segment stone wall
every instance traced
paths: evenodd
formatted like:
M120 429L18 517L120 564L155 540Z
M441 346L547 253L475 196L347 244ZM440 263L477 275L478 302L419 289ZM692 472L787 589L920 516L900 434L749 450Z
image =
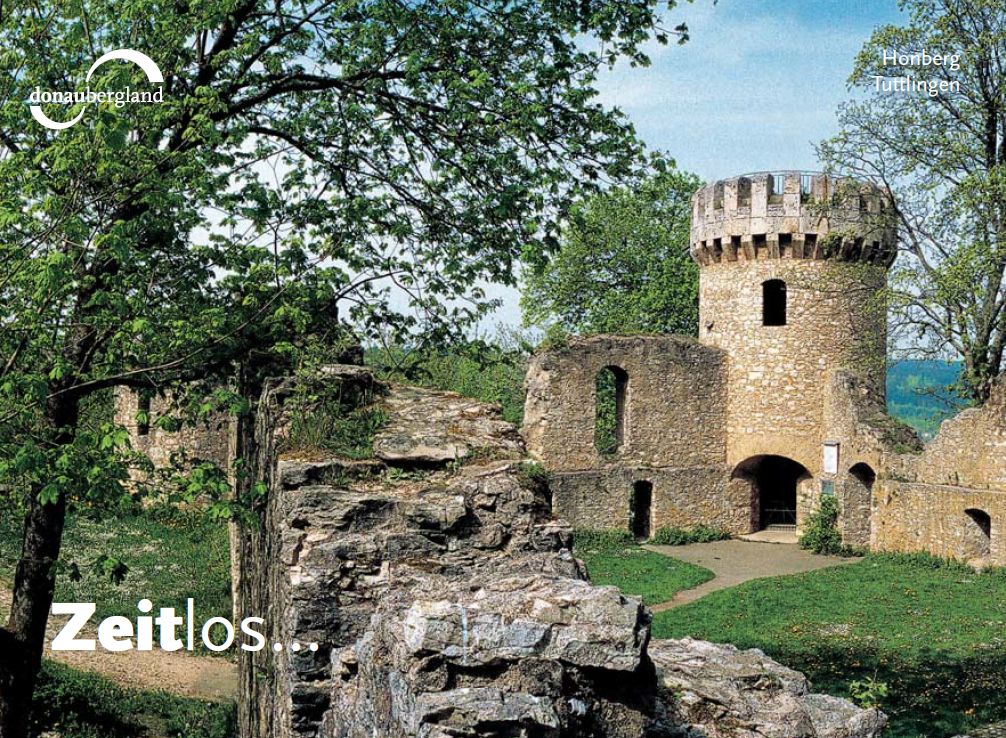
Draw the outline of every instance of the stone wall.
M839 367L854 366L879 388L883 386L885 326L883 310L873 302L884 282L885 272L882 267L809 260L768 259L756 262L711 264L702 268L700 279L700 340L727 353L729 397L727 418L728 460L732 465L759 454L776 454L796 460L816 476L820 471L821 445L826 439L824 411L829 372ZM762 320L762 283L772 279L784 280L787 287L787 325L765 327Z
M1006 383L1001 382L985 406L966 410L943 423L939 433L920 453L892 455L881 478L875 486L872 545L875 549L889 551L927 551L933 554L981 564L1006 565L1006 543L1002 540L1003 526L1006 522ZM990 529L987 536L978 521L987 515Z
M556 472L573 471L621 466L689 468L723 462L725 418L725 366L723 354L689 339L670 336L598 336L570 339L568 345L541 351L533 357L526 381L527 397L522 431L530 454ZM608 365L620 368L628 375L623 448L613 457L602 456L594 446L597 374Z
M555 515L577 528L608 528L629 529L631 521L630 498L636 482L644 481L652 484L650 531L665 527L686 528L701 524L736 534L751 532L751 487L739 480L731 480L728 466L718 465L681 469L633 467L594 471L556 473L552 475L551 488Z
M132 390L121 388L116 392L114 422L127 429L133 449L147 456L156 468L170 467L174 455L182 454L191 460L209 461L217 464L223 470L229 469L233 439L233 423L231 417L223 414L213 414L204 421L185 426L176 431L163 430L156 425L157 418L173 412L171 396L157 395L150 398L149 422L141 426L137 421L137 415L140 409L140 394Z
M542 479L523 462L519 439L490 408L453 395L391 386L381 401L389 416L375 443L374 459L351 461L319 453L298 459L276 455L287 422L284 407L293 385L284 381L269 386L259 406L254 474L270 491L258 510L262 524L247 526L240 537L241 579L238 612L266 617L269 642L287 644L281 651L241 652L240 729L245 738L313 738L320 736L403 738L667 738L686 735L734 736L798 734L806 738L875 738L886 721L877 710L860 710L847 701L811 694L806 679L756 652L688 640L650 642L650 612L612 587L593 587L569 550L570 528L554 519ZM373 381L366 372L351 366L327 372L325 381L355 385ZM317 649L290 650L292 642L319 644ZM458 441L471 451L458 458Z
M554 475L553 502L557 514L575 527L627 528L630 518L630 501L636 481L653 484L649 530L667 526L686 527L703 524L742 534L750 531L750 494L731 482L725 460L726 437L726 369L722 353L686 338L667 336L600 336L571 339L567 345L539 352L533 357L526 381L527 396L523 434L532 456L542 461ZM596 376L604 367L617 367L628 376L623 413L623 444L615 455L602 455L595 446Z

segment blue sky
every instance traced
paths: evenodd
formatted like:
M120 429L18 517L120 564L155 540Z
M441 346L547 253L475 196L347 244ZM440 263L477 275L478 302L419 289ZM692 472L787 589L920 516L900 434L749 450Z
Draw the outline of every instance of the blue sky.
M602 103L622 109L649 147L667 152L683 167L708 181L753 171L787 169L818 169L813 144L836 132L836 108L849 96L846 81L857 53L876 26L901 22L896 0L718 0L697 0L679 6L667 15L668 28L687 21L692 38L686 45L650 46L651 67L635 69L625 62L602 74L599 84ZM487 324L519 324L520 317L516 291L493 290L506 303Z

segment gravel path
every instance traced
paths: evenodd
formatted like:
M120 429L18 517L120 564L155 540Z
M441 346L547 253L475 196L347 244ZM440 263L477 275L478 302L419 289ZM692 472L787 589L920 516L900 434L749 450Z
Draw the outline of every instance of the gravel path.
M857 562L861 559L815 555L794 545L753 542L738 540L721 541L681 546L645 546L649 550L712 570L715 576L712 580L692 589L680 592L667 602L651 606L651 611L660 612L692 602L712 592L738 585L749 580L767 577L800 573L835 566L846 565Z
M64 616L50 617L44 658L87 672L97 673L122 686L147 691L161 690L185 697L220 702L237 699L238 680L236 664L223 658L194 655L188 652L140 651L132 650L119 653L113 653L98 649L92 652L53 651L49 648L49 641L62 627L66 620ZM0 587L0 610L6 617L11 599L11 591ZM82 633L82 637L94 637L94 626Z

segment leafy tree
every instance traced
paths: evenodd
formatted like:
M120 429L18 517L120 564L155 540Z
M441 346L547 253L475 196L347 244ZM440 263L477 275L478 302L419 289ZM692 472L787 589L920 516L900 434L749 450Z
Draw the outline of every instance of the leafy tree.
M892 275L891 303L895 311L895 342L925 358L962 359L964 367L959 388L966 399L985 401L997 376L1003 371L1006 345L1006 76L1006 9L999 0L902 0L901 7L909 15L905 25L878 27L859 54L849 83L864 93L840 109L841 133L820 146L821 157L835 171L874 180L889 188L893 196L903 253ZM924 50L929 54L958 55L958 63L910 67L884 66L884 52L910 54ZM878 78L908 76L945 87L934 96L921 92L885 92L878 88Z
M340 336L348 322L364 334L387 329L442 337L489 308L479 281L513 282L512 263L525 252L547 252L570 203L603 180L630 176L640 153L628 122L596 103L593 84L597 67L622 55L645 64L640 45L655 36L664 41L657 0L484 0L318 0L314 2L243 0L168 3L92 0L73 2L5 2L0 10L1 62L5 69L0 127L0 482L23 493L27 511L10 617L0 636L0 737L25 736L68 505L83 503L96 508L122 496L128 456L123 429L81 423L81 408L93 394L124 386L157 392L229 376L234 393L217 393L218 402L245 411L261 377L295 359L306 343ZM44 106L50 119L69 120L86 106L82 121L57 133L34 123L24 102L34 90L82 90L86 69L102 52L130 47L152 54L165 76L161 104ZM133 63L107 62L88 81L94 90L150 89L146 76Z
M663 165L634 187L614 187L589 198L573 207L557 253L550 259L529 270L522 305L527 324L551 324L570 332L660 333L697 334L698 312L698 271L688 252L691 211L690 198L700 184L696 176Z

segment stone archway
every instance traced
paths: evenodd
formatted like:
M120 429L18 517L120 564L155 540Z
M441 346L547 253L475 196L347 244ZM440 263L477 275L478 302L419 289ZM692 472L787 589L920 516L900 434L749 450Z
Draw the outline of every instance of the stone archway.
M803 465L787 457L776 455L756 455L748 458L735 467L731 478L745 480L751 487L751 525L753 532L769 528L785 530L797 528L798 488L801 483L811 479L811 475Z

